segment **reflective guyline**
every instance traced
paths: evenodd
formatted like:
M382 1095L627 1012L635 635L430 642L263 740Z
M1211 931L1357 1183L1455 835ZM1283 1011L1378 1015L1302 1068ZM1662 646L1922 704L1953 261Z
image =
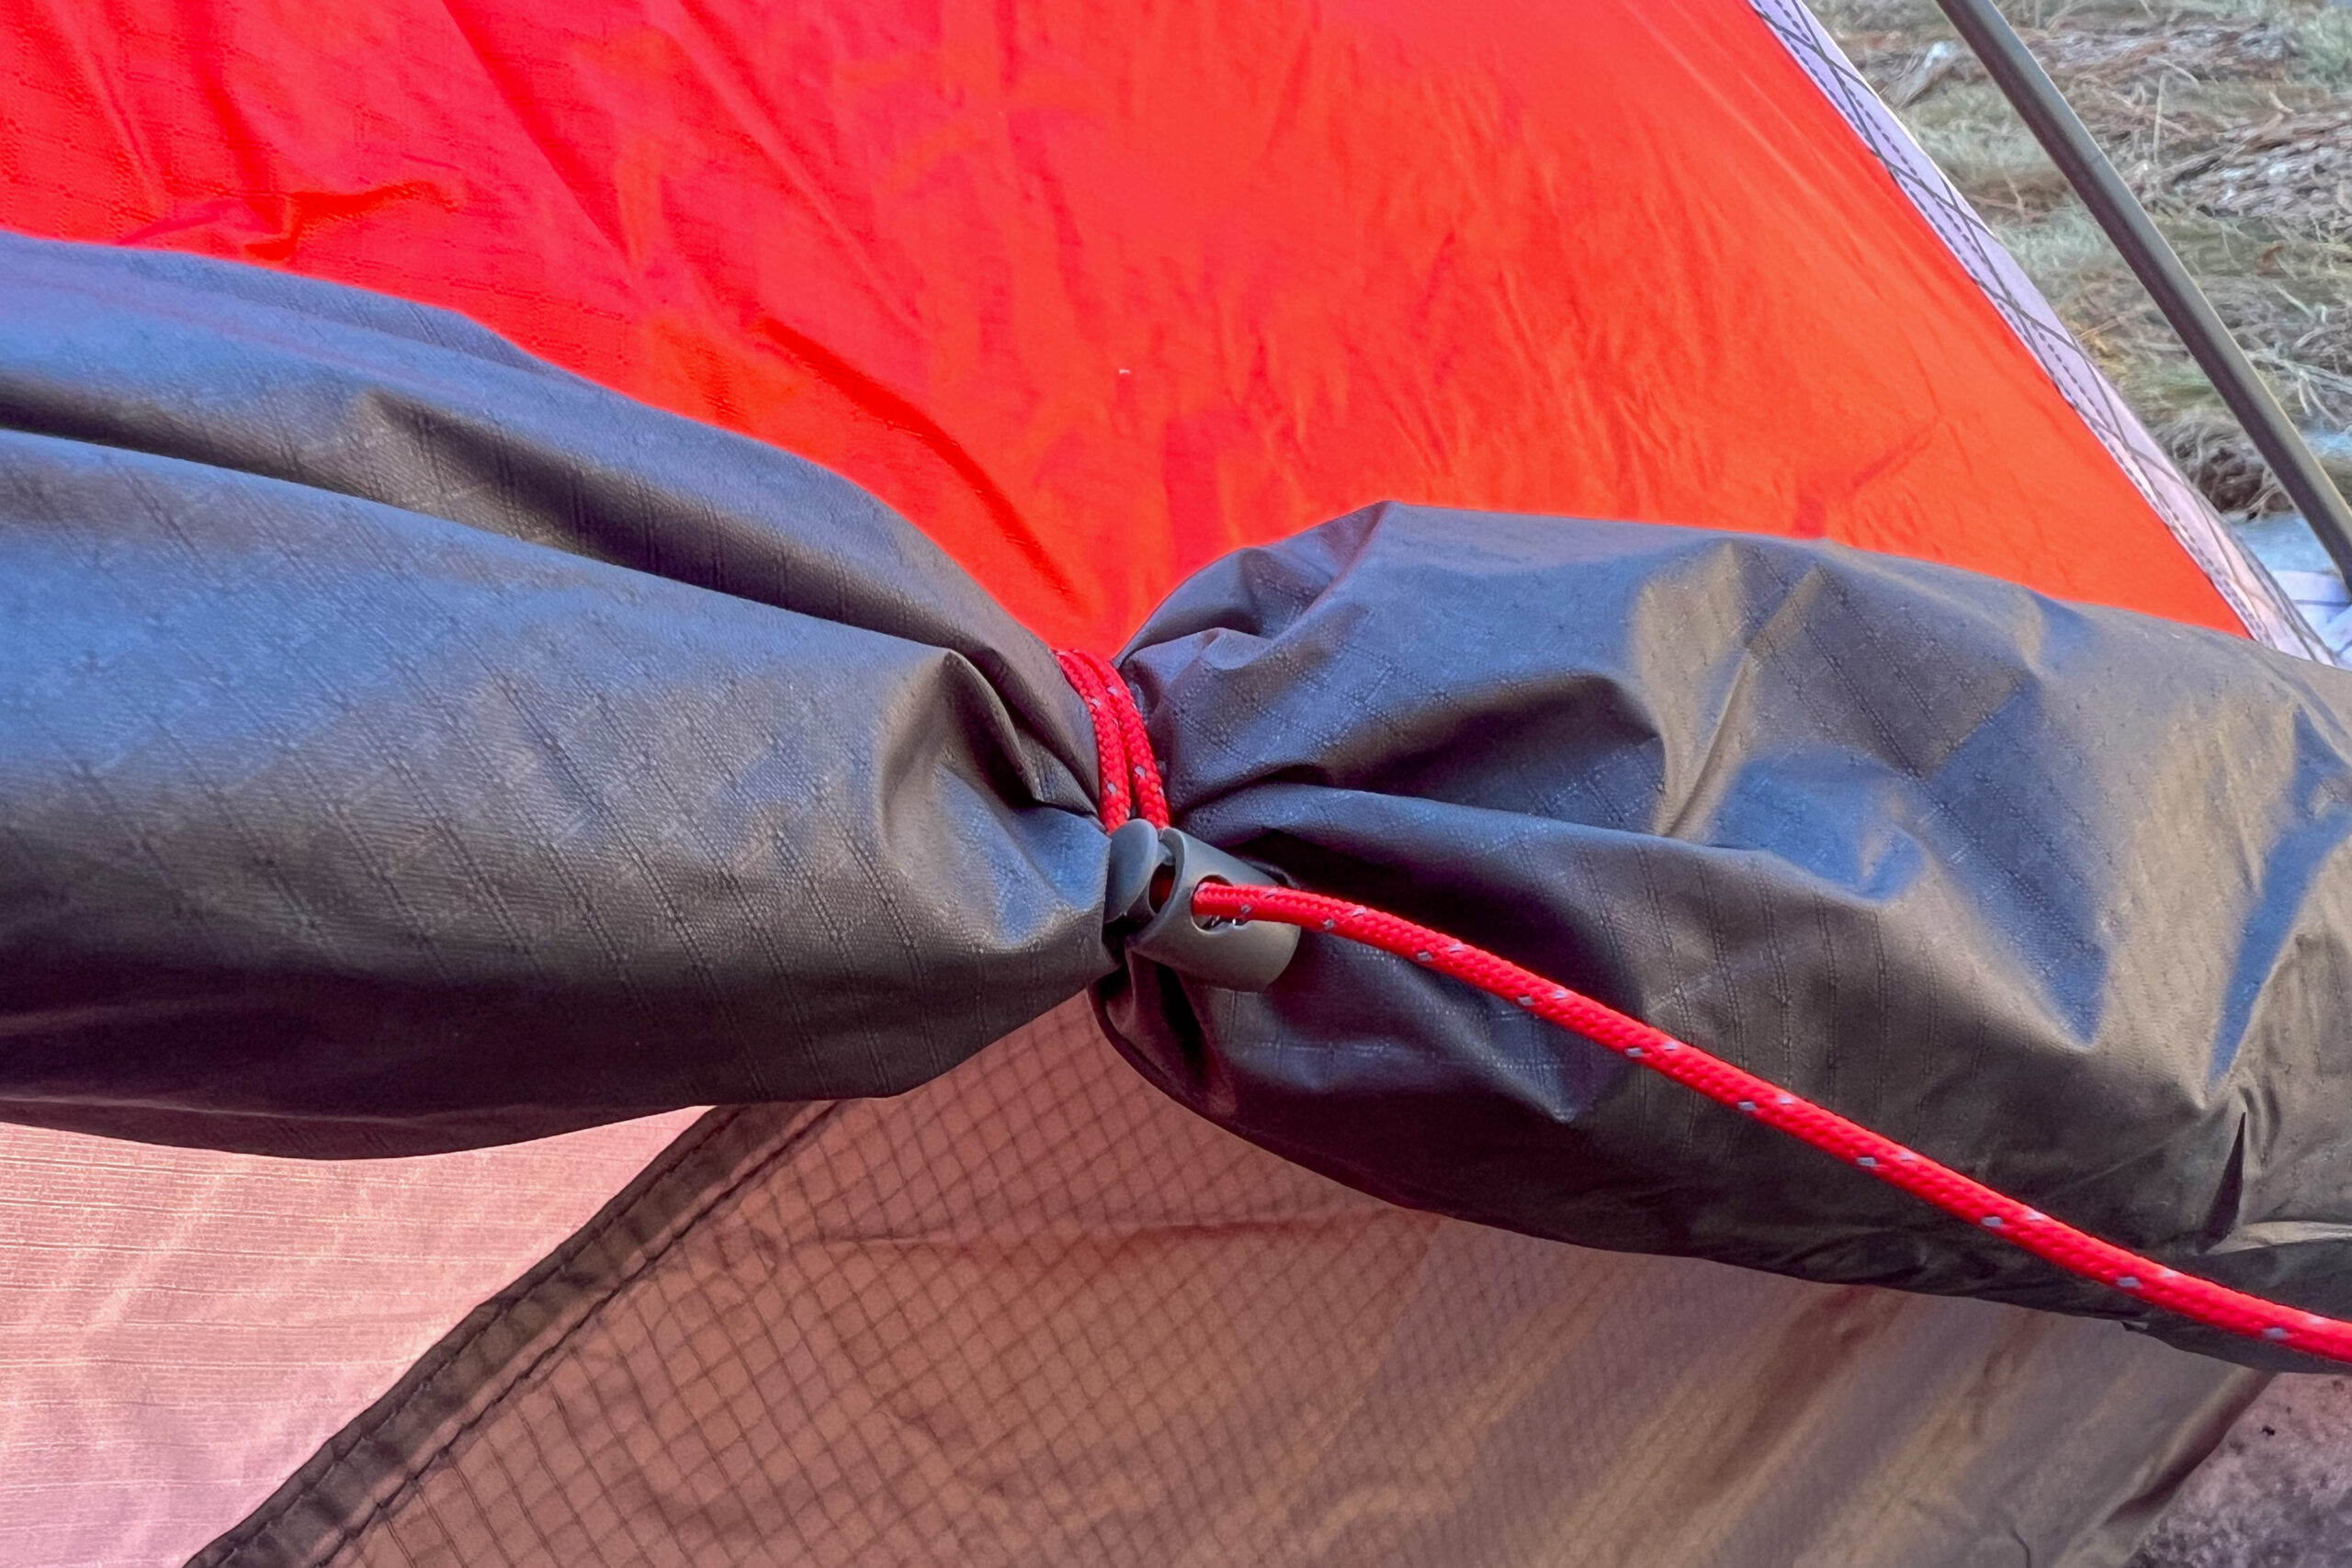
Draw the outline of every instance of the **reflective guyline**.
M1485 950L1361 903L1287 888L1204 881L1194 889L1191 908L1196 919L1227 921L1269 920L1368 945L1471 985L1765 1123L2078 1276L2229 1333L2352 1365L2352 1324L2272 1302L2187 1274L2081 1231L1687 1042ZM1162 829L1170 826L1162 781L1134 698L1114 666L1098 655L1062 651L1057 656L1092 718L1102 784L1100 813L1106 832L1138 818Z

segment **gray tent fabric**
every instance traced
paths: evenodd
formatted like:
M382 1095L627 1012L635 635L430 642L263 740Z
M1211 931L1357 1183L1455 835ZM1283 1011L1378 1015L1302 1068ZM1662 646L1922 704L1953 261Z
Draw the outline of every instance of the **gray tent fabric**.
M1537 1562L1686 1568L2115 1568L2261 1380L2096 1322L1874 1290L1815 1286L1690 1260L1594 1253L1390 1207L1287 1164L1182 1111L1125 1069L1080 1005L1057 1010L908 1097L714 1112L576 1240L474 1316L251 1517L196 1558L196 1568L916 1568L920 1565L1419 1568Z
M1097 982L1107 1026L1152 1082L1215 1122L1380 1198L1545 1237L2124 1318L2194 1348L2257 1361L2267 1353L2157 1316L1411 964L1318 940L1262 995L1208 989L1110 949L1088 721L1049 654L901 518L810 464L602 393L440 313L207 261L7 239L0 269L0 1114L56 1127L298 1154L375 1154L513 1138L656 1110L903 1093ZM1641 1015L2106 1237L2304 1308L2351 1311L2339 1014L2352 921L2352 677L2148 617L2063 605L1986 578L1819 545L1643 525L1379 507L1203 569L1126 652L1181 826L1300 884L1437 924Z
M463 1147L699 1103L888 1093L912 1087L1074 993L1109 967L1099 918L1104 863L1085 714L1048 654L909 525L839 478L778 451L635 404L530 359L460 318L349 289L202 260L0 237L0 1116L72 1130L282 1154L347 1156Z
M1986 578L1847 550L1685 530L1380 508L1204 569L1154 615L1127 659L1180 824L1318 891L1403 913L1600 998L2066 1221L2178 1268L2333 1316L2352 1314L2352 1174L2339 1156L2352 1081L2340 998L2352 992L2352 674L2143 615L2063 604ZM1818 1280L1901 1285L2118 1316L2196 1348L2263 1364L2266 1356L2055 1269L1494 999L1367 948L1310 941L1282 981L1261 994L1202 988L1136 961L1103 992L1110 1028L1155 1083L1247 1137L1391 1200L1591 1246L1691 1254Z

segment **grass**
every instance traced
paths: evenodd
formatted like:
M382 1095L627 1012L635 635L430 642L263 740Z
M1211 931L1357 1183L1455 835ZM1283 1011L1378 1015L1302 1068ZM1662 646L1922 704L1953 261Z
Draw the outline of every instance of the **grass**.
M2316 436L2339 485L2352 491L2352 10L2309 0L2011 0L2007 13L2190 268L2291 414ZM1822 0L1815 7L1868 78L2007 244L2122 392L2220 511L2244 516L2278 511L2284 502L2215 394L2065 184L1928 0Z

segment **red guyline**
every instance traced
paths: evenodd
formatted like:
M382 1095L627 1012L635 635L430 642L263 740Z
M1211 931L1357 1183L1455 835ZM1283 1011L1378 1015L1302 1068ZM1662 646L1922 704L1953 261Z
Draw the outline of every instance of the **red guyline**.
M1117 668L1102 656L1080 650L1056 650L1056 657L1067 679L1087 706L1096 739L1101 796L1099 814L1105 831L1114 831L1136 815L1162 829L1170 824L1160 773L1133 697Z
M1269 919L1370 945L1476 987L1869 1173L2065 1269L2217 1329L2340 1361L2352 1362L2352 1323L2294 1309L2187 1274L2067 1225L1928 1157L1621 1011L1444 933L1349 900L1274 886L1246 886L1207 882L1196 887L1192 908L1198 917L1234 920ZM1114 665L1096 655L1064 652L1057 655L1095 721L1106 831L1130 819L1127 784L1133 784L1136 814L1159 827L1170 826L1164 790L1134 697Z

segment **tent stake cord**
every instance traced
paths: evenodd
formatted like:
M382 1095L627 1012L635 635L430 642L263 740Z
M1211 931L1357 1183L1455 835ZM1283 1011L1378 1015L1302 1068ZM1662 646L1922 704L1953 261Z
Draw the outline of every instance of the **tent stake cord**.
M2352 582L2352 512L2304 439L2269 391L2210 302L2064 97L1991 0L1936 0L1939 6L2083 200L2205 373L2346 581Z

